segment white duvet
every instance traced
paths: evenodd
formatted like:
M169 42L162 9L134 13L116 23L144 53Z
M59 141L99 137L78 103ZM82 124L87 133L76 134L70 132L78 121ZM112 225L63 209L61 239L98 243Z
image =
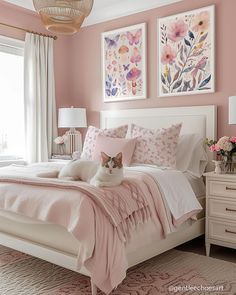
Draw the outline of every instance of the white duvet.
M161 190L163 194L162 195L165 199L165 201L169 209L175 220L178 220L182 216L191 212L194 210L201 210L202 207L196 197L190 184L182 172L177 170L167 169L158 168L151 165L147 165L143 166L138 166L128 167L125 169L130 170L141 171L150 174L155 180Z

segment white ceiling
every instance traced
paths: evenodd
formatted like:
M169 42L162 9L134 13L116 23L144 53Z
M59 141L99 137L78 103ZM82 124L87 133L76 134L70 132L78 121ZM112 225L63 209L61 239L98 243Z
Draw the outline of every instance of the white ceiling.
M121 17L135 13L147 10L157 7L167 5L176 2L183 1L181 0L94 0L94 5L91 13L87 19L85 20L84 25L90 25ZM32 0L4 0L6 1L19 6L32 10L34 10Z

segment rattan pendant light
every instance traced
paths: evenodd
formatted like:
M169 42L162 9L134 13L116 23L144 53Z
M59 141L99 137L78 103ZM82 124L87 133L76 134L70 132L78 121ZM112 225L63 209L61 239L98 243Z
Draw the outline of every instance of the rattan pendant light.
M90 13L93 5L93 0L33 0L34 6L46 28L48 30L54 33L69 34L73 34L77 32L81 26L84 20Z

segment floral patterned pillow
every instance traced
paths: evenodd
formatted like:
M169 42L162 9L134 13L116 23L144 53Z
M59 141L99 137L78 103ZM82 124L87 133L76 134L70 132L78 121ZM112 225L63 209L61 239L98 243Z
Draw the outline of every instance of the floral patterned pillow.
M136 143L136 147L132 159L132 163L147 164L151 164L159 166L169 167L174 168L176 167L176 160L177 146L180 132L182 125L180 122L179 124L173 125L169 128L163 128L158 130L154 130L148 129L132 124L131 129L131 137L137 139Z
M117 138L125 138L128 129L128 125L124 125L116 128L106 129L100 129L93 126L89 126L86 134L83 149L81 156L81 159L88 160L92 160L95 148L95 144L97 139L98 134L103 135L108 137Z

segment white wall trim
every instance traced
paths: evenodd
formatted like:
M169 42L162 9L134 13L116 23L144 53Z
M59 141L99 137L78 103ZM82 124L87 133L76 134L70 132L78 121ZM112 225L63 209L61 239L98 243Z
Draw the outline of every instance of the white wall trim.
M20 165L26 165L26 161L22 159L18 160L0 160L0 167L3 167L8 166L13 164Z
M7 53L14 54L18 55L23 56L24 52L24 47L25 43L24 41L13 38L8 37L1 35L0 36L0 51Z
M183 0L145 0L147 1L139 0L94 0L94 6L91 13L88 18L84 21L83 26L84 27L100 23L119 18L145 11L159 7L182 1ZM7 2L35 11L33 6L32 1L26 0L20 0L22 1L14 0L4 0Z
M97 7L95 6L90 15L86 18L84 23L83 26L84 27L96 24L123 17L144 11L145 11L159 7L182 1L183 0L151 0L145 1L141 0L121 0L116 2L115 5L113 1L110 5L108 5L101 7Z

